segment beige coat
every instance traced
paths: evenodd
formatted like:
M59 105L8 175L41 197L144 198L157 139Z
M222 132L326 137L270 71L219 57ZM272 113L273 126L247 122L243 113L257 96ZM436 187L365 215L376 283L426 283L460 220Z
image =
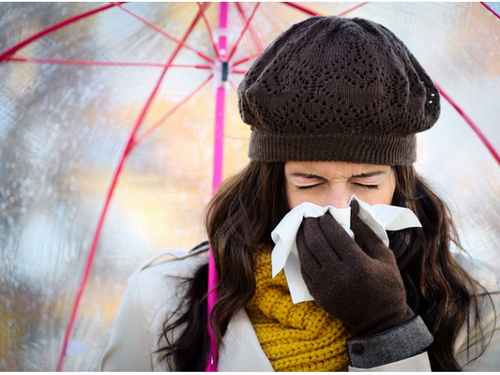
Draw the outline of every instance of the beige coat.
M177 277L191 277L198 266L208 261L207 249L189 253L179 250L173 250L161 253L149 260L130 276L128 287L124 295L122 304L112 330L110 341L101 361L101 371L170 371L165 361L158 363L158 357L154 352L158 347L157 340L167 313L177 306L179 302L176 292L180 281ZM219 354L218 371L274 371L262 349L252 325L244 309L231 319L223 340L224 344ZM497 270L476 262L465 262L461 256L459 260L492 294L498 317L500 318L500 276ZM500 371L500 319L498 323L492 340L485 353L466 370L470 371ZM401 361L374 368L364 369L349 367L349 371L431 371L428 356L426 352ZM456 342L456 355L460 363L466 363L466 338L463 331ZM487 325L486 330L488 335L493 332L494 316L493 310L490 306L487 310ZM474 358L477 347L472 339L470 358ZM156 262L161 258L168 258L160 262ZM166 345L162 339L161 346Z

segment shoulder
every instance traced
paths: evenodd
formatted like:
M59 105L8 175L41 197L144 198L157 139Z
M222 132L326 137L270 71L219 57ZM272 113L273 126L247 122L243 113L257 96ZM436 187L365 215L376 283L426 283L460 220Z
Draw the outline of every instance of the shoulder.
M182 301L186 290L186 280L192 277L201 265L208 263L208 244L190 251L176 249L163 251L146 260L130 277L128 281L127 296L128 301L123 303L122 308L130 308L133 319L129 324L137 325L136 329L142 331L148 344L148 355L155 371L163 371L167 370L165 361L160 361L159 356L156 352L160 347L165 345L164 339L159 345L159 340L162 335L164 322L177 316L178 311L183 305Z
M183 279L192 277L195 271L203 264L208 262L208 244L204 244L190 251L175 249L171 249L163 251L149 258L133 273L131 277L135 277L138 281L144 284L152 283L154 285L162 285L166 283L170 283L172 278L179 278Z
M192 251L187 251L175 249L163 251L148 259L129 277L129 288L137 290L136 297L140 299L140 304L147 315L149 319L154 319L154 315L167 303L174 309L174 304L180 297L182 286L187 279L191 278L199 267L208 263L208 245L193 249Z
M101 359L101 370L110 371L168 371L168 367L165 361L161 361L156 353L162 332L163 324L168 316L176 312L180 305L182 294L181 282L193 276L197 268L208 261L208 245L198 247L191 252L179 250L170 250L164 251L150 258L145 262L129 277L128 286L124 294L121 306L113 326L109 343Z

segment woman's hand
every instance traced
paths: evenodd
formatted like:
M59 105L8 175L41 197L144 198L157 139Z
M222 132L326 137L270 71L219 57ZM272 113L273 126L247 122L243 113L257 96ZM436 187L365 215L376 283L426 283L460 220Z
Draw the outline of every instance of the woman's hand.
M301 264L302 275L307 286L316 303L333 316L341 320L354 336L366 336L382 332L410 320L415 315L406 303L406 291L393 253L358 216L359 210L359 203L353 200L352 205L351 228L355 235L355 242L334 218L328 213L318 218L305 218L297 234L297 247Z

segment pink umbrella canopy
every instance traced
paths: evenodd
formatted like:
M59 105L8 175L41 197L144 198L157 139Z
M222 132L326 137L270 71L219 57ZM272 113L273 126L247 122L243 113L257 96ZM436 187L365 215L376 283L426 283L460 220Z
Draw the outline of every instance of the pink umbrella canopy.
M464 247L472 256L500 268L500 217L500 112L500 8L497 3L302 3L1 3L0 10L0 218L3 260L0 264L0 369L10 371L53 370L64 363L64 370L93 371L104 348L129 275L146 258L168 247L188 250L206 238L203 220L204 208L221 179L238 172L247 162L249 127L240 121L235 89L252 62L267 45L291 25L313 15L334 15L368 18L389 28L409 47L438 86L442 95L442 114L436 126L419 136L419 154L416 167L449 204L460 231Z

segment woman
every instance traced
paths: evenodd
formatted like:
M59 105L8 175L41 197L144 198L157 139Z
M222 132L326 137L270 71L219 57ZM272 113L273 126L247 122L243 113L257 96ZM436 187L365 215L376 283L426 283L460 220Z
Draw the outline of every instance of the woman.
M458 243L452 220L444 204L411 166L416 158L415 133L429 129L440 115L439 92L413 55L394 34L381 25L367 20L317 16L296 24L279 36L257 59L238 88L239 108L243 121L252 127L249 155L251 162L241 173L225 182L208 206L206 226L219 274L218 299L213 311L213 330L219 342L218 371L338 371L368 369L378 371L498 370L500 335L497 330L495 305L500 308L498 275L492 273L487 285L484 272L449 250L452 242ZM209 345L206 310L208 245L203 244L188 253L155 265L149 262L132 276L101 367L105 370L146 371L150 370L201 371L206 368ZM351 228L355 235L352 240L331 215L304 219L296 237L302 275L314 300L293 304L283 271L271 278L272 231L290 210L304 202L345 209L352 195L369 204L388 204L412 209L423 226L389 233L389 249L358 216L359 205L351 203Z

